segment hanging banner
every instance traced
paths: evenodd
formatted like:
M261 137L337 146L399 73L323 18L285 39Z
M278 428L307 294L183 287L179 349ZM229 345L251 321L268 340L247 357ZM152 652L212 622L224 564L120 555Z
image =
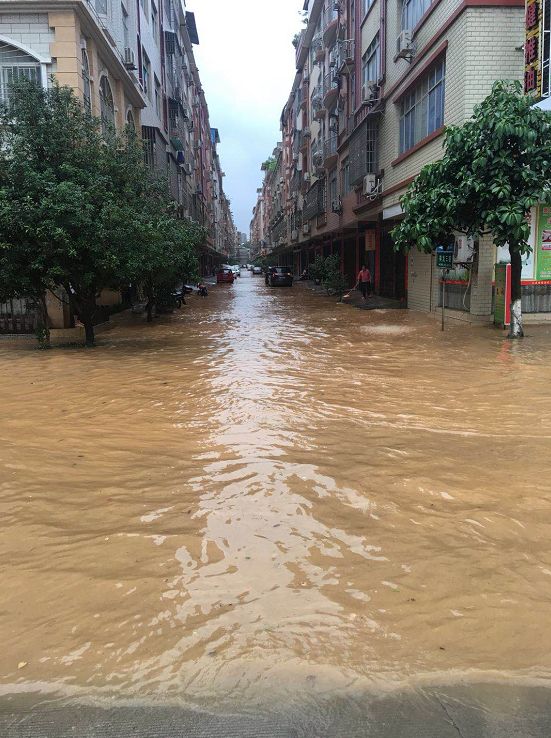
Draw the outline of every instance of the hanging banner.
M525 62L524 89L526 94L531 93L538 99L542 97L541 88L540 44L541 42L541 9L540 0L534 0L526 3L525 24Z
M536 280L551 280L551 206L547 205L540 205L538 215L537 235L536 246Z

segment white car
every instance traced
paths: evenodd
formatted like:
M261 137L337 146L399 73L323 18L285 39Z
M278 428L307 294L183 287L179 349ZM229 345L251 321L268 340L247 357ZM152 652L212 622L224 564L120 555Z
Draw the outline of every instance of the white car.
M255 275L261 275L262 273L262 268L259 266L253 266L252 269L252 274Z
M241 272L239 265L232 265L231 268L234 273L235 276L238 277L240 276L240 270Z

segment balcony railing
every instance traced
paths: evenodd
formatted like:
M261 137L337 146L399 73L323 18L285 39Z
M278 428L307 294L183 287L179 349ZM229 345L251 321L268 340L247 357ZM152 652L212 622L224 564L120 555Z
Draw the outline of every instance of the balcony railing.
M324 160L328 160L337 155L338 139L338 135L333 135L326 139L323 144L323 150Z
M337 9L336 9L334 0L328 0L323 11L323 41L325 47L331 47L335 40L337 33L339 13Z
M315 35L312 41L312 49L314 50L316 61L322 61L325 57L325 50L323 38L323 34L319 33Z
M355 44L354 40L341 40L338 44L337 70L343 74L348 74L354 69L355 63Z
M323 81L323 97L324 105L328 110L333 108L339 93L339 80L332 69L329 74L325 75Z
M323 117L324 113L323 108L323 85L317 85L313 92L311 97L312 111L314 118Z
M316 143L312 145L311 154L312 163L316 167L322 167L324 159L323 145L316 142Z

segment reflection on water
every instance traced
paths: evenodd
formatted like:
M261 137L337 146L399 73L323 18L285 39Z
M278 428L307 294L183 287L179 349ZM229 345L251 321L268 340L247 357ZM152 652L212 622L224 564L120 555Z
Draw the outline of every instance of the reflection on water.
M364 680L386 683L433 674L463 674L470 669L547 678L550 666L551 636L539 626L551 620L551 503L548 480L551 421L549 332L543 329L514 347L488 328L451 327L442 335L430 319L398 311L363 312L339 306L301 290L269 290L261 280L244 276L235 286L214 288L208 300L194 300L186 310L150 327L138 320L103 335L97 350L56 350L44 353L2 342L0 553L3 564L0 639L3 645L0 674L4 692L36 686L143 696L159 694L207 702L226 696L246 702L264 695L347 688Z

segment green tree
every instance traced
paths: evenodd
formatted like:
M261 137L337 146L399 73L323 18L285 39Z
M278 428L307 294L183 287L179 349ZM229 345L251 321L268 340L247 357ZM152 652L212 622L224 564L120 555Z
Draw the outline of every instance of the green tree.
M445 134L445 152L442 159L423 168L402 199L405 218L394 230L392 235L397 249L417 248L426 252L432 251L439 241L449 238L455 230L475 237L488 232L497 246L508 247L511 257L512 293L510 338L523 336L521 305L521 279L522 255L530 250L528 217L531 208L539 202L548 202L550 195L549 173L551 162L551 120L549 114L533 106L533 100L523 94L520 83L500 81L494 84L491 94L475 108L472 118L462 125L448 127Z
M309 277L316 283L320 284L325 279L326 275L326 268L325 261L322 255L318 254L313 262L309 264L308 271Z
M161 274L166 277L169 259L175 271L181 268L182 259L192 260L192 249L200 235L194 228L173 218L165 184L153 178L144 163L142 147L133 134L101 136L99 121L86 113L72 91L55 83L47 91L29 82L12 88L9 105L2 113L0 124L0 293L31 294L41 300L48 289L64 288L75 311L85 328L87 345L93 345L97 295L104 288L149 279L155 284Z
M341 262L340 255L335 253L329 256L324 260L323 269L324 274L323 279L323 284L329 294L338 296L340 302L343 295L346 290L347 284L344 276L341 270Z

